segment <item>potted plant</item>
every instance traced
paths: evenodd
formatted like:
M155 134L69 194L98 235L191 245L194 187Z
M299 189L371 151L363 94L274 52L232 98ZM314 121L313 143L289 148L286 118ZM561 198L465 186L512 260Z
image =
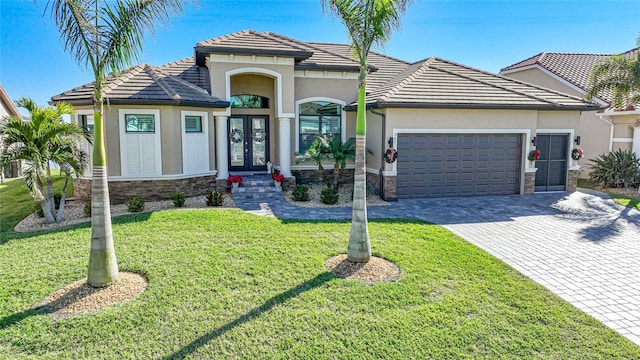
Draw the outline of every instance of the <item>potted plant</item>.
M227 180L227 185L232 185L234 189L235 188L238 188L241 183L242 185L243 181L242 176L238 175L232 176L234 175L230 176L229 176Z
M286 179L285 176L279 173L274 173L273 175L272 173L272 178L274 181L277 188L281 187L282 181L283 183Z

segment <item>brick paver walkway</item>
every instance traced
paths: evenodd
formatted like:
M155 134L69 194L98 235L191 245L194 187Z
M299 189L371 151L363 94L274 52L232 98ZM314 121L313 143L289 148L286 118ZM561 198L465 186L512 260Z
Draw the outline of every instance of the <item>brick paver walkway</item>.
M369 218L391 217L395 214L440 224L513 267L575 306L640 345L640 211L621 207L600 193L579 191L572 193L554 193L523 196L481 197L475 198L399 201L388 206L368 207ZM351 208L315 209L303 208L289 204L282 197L269 199L268 203L246 202L237 205L244 210L280 218L311 219L342 219L351 217Z

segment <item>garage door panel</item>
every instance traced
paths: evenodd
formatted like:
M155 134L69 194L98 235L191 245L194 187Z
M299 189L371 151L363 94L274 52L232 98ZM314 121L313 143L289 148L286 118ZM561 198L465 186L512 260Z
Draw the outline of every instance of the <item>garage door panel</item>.
M438 197L446 197L513 194L519 193L520 185L522 136L518 134L398 134L398 148L403 149L397 163L397 193L399 198Z

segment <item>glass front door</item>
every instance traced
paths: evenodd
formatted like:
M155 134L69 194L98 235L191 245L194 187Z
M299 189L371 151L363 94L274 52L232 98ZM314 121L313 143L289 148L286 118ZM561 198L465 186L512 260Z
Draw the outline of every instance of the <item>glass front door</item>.
M232 171L266 171L266 164L269 159L269 141L268 120L268 116L257 116L249 115L237 116L238 115L229 117L229 169Z

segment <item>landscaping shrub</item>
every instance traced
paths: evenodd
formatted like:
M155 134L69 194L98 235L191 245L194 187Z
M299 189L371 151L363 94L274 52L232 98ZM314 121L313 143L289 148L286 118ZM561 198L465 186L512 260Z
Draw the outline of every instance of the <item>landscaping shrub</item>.
M133 212L140 212L144 210L144 201L142 198L136 197L131 199L127 202L127 207L128 211Z
M640 184L640 158L634 153L629 150L623 150L619 149L602 155L591 160L592 170L591 169L590 180L596 185L600 185L609 188L621 188L638 187Z
M222 192L220 192L216 190L209 190L206 195L205 200L206 205L209 206L214 206L218 207L223 205L224 198Z
M335 204L338 202L339 198L339 194L337 190L332 188L326 188L321 191L320 200L322 203L327 204Z
M185 196L179 192L177 192L173 194L172 193L171 198L172 200L174 205L176 208L181 207L183 207L185 203Z
M90 217L92 212L92 207L91 202L86 202L84 205L84 214L86 217Z
M309 192L308 194L309 189L307 186L303 185L296 185L293 190L291 196L291 198L295 201L309 201L310 199Z

